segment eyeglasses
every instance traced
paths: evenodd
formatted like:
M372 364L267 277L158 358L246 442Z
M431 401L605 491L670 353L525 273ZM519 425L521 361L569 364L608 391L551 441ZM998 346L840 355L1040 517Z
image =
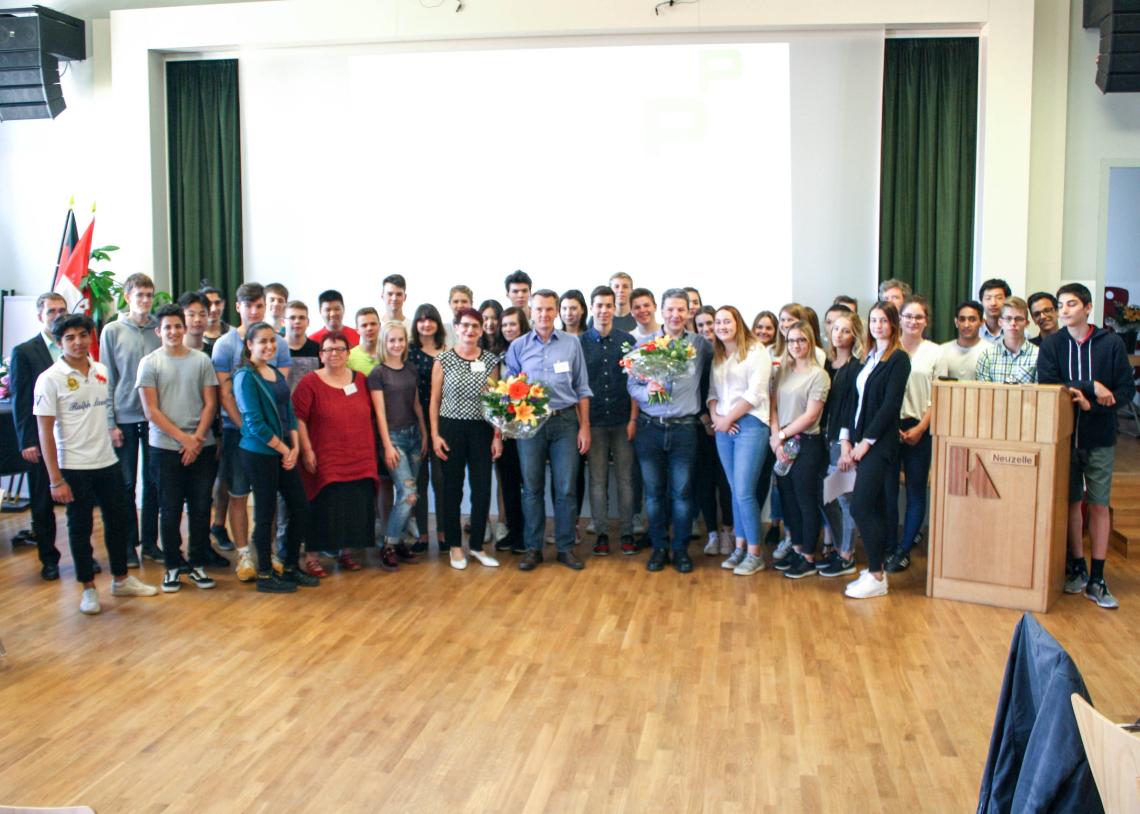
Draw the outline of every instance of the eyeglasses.
M1018 315L1016 316L1004 315L1000 317L1000 321L1013 324L1027 323L1027 319L1023 316Z
M330 347L321 349L321 353L334 354L343 354L348 352L347 348L341 347Z
M468 322L461 322L458 327L461 329L474 330L481 330L483 326L481 323L479 324Z
M921 314L917 315L911 314L903 314L900 319L907 321L925 321L926 317Z
M794 345L807 344L808 340L805 338L787 338L787 344Z
M1055 308L1049 307L1047 308L1043 308L1038 311L1033 313L1032 316L1035 320L1045 316L1051 315L1055 315L1057 313Z

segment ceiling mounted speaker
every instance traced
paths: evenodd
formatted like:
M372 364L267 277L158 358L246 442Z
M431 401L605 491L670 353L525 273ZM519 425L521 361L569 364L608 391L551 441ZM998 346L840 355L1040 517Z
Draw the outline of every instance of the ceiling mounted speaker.
M54 118L66 108L61 89L58 68L59 60L85 60L85 25L83 21L41 6L0 10L0 121L39 118Z

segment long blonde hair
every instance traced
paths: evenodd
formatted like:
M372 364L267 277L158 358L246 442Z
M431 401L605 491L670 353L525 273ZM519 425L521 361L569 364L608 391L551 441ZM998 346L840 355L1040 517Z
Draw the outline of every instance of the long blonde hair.
M799 320L788 328L789 335L792 330L800 330L807 340L808 348L806 359L810 365L820 366L816 353L817 341L812 326L807 320ZM796 360L791 355L790 348L785 339L785 351L781 358L780 371L794 369Z
M853 312L842 313L833 318L832 329L843 319L847 322L853 336L854 340L851 350L852 357L860 361L864 359L866 350L865 341L866 341L865 330L861 319L858 314ZM832 362L836 361L837 355L834 344L830 336L827 351L828 357Z
M788 303L779 310L778 314L781 315L785 312L794 317L797 322L807 322L809 318L804 306L798 303ZM776 321L775 356L776 359L784 359L786 352L786 340L784 334L780 329L780 321L779 317Z
M753 345L759 342L746 326L738 309L730 305L724 305L716 309L717 313L724 311L731 314L735 321L736 327L734 339L736 343L736 356L738 361L744 361ZM721 339L714 334L714 365L719 365L725 362L728 357L727 349Z

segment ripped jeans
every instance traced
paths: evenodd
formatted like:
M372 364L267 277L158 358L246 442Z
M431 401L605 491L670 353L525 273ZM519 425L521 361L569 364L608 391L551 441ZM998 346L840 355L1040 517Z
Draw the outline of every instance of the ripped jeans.
M400 540L411 516L414 511L417 500L417 479L422 457L421 449L422 439L417 425L389 431L389 439L399 453L399 459L395 468L388 471L395 490L393 506L388 518L386 537L387 543L395 545Z

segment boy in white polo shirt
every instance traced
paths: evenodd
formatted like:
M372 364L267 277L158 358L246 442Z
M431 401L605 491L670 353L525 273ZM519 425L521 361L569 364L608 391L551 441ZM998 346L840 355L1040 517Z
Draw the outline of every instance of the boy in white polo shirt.
M40 443L50 480L51 498L66 505L69 539L77 579L84 587L79 611L89 615L101 612L95 585L90 541L94 506L98 505L102 514L105 544L113 577L112 596L154 596L158 590L127 573L127 548L131 508L111 439L108 418L111 394L106 367L88 356L95 325L88 316L73 314L60 317L52 323L51 333L62 350L62 357L36 379L33 412L37 417Z

